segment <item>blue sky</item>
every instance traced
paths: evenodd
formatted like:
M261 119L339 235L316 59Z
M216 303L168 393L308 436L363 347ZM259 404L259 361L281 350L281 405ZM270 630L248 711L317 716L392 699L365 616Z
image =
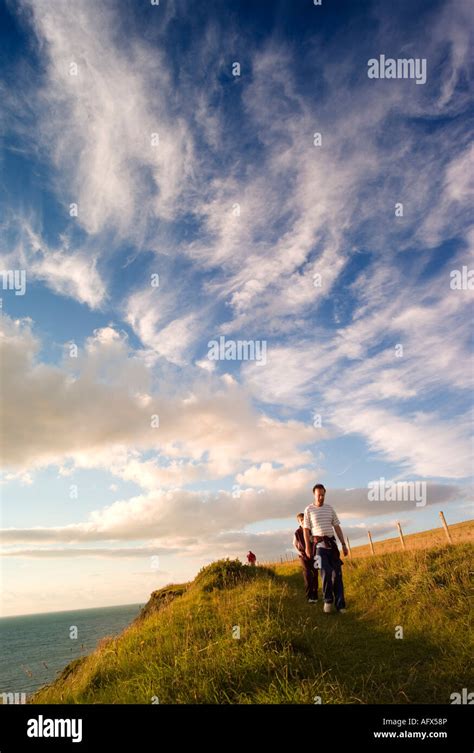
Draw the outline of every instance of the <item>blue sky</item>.
M204 564L220 556L244 557L249 548L267 560L290 549L295 515L311 501L312 484L322 481L353 545L393 534L399 520L407 533L438 526L441 508L451 523L471 518L472 468L472 162L468 35L473 13L469 2L345 2L341 1L184 2L24 0L0 3L1 270L26 274L25 294L20 296L2 275L2 441L3 615L145 601L153 588L190 578ZM369 501L368 484L379 479L426 482L426 506L412 501ZM380 57L426 60L427 80L368 78L368 60ZM265 344L266 360L210 360L209 342L220 339Z

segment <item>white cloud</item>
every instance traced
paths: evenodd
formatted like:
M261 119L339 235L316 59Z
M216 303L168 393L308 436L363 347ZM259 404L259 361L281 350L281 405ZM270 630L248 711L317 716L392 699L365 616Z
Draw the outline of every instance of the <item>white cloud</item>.
M72 9L69 3L58 2L53 6L46 0L25 0L23 5L31 9L34 28L45 57L45 79L43 89L36 95L39 110L38 133L59 171L57 191L66 207L72 202L78 203L78 222L90 235L111 228L116 237L142 239L150 214L166 219L173 216L183 186L192 173L192 137L183 118L172 116L170 109L172 86L163 52L159 47L149 45L144 38L129 39L126 48L119 44L119 16L107 5L85 0ZM157 132L160 142L153 147L152 136Z
M311 491L306 478L299 478L294 474L285 486L261 491L250 488L241 491L237 498L232 492L222 490L215 495L177 489L150 493L115 502L110 506L92 512L85 522L60 527L21 529L3 529L2 537L6 546L30 544L75 544L83 542L154 540L154 547L177 548L191 555L211 546L215 537L239 535L247 525L261 521L292 518L311 501ZM416 509L414 501L382 502L369 502L367 487L349 490L331 489L327 500L337 511L344 529L346 520L353 526L359 520ZM427 505L466 499L466 491L453 485L429 483L427 487Z
M52 291L60 295L70 297L95 309L100 308L107 299L106 283L98 269L98 254L86 248L75 248L73 253L67 234L61 235L59 248L51 246L41 237L41 233L33 229L31 221L24 218L17 218L16 224L20 230L20 238L13 248L1 254L0 259L3 269L25 269L27 292L32 281L43 281ZM6 225L13 225L12 221Z
M39 342L34 335L29 322L13 321L4 315L1 322L2 380L5 401L2 438L4 464L15 469L31 469L50 464L62 465L71 458L77 467L103 467L114 470L119 477L139 481L142 470L146 486L152 483L172 485L180 479L195 479L198 474L218 478L242 469L248 464L272 461L293 469L310 462L312 454L303 448L318 436L313 427L294 420L281 421L255 411L243 389L232 379L221 379L198 369L195 376L202 378L191 385L187 393L176 395L173 384L160 384L160 393L154 392L150 370L129 346L127 338L110 326L96 330L75 359L66 353L60 366L45 364L38 359ZM139 451L153 450L161 461L140 463Z
M307 410L322 416L322 425L337 433L354 433L363 437L371 449L392 462L400 464L409 472L421 475L458 478L469 476L472 471L470 442L471 426L468 395L472 383L470 371L470 328L468 291L454 291L449 288L449 273L445 271L433 281L405 280L395 267L387 262L376 276L362 275L355 284L359 304L353 314L352 321L317 343L314 338L294 346L282 346L270 349L265 370L248 363L244 370L244 382L259 400ZM438 401L436 407L420 408L419 397ZM403 352L397 356L396 345L403 347ZM446 404L438 396L444 392Z
M263 463L259 466L253 466L249 468L243 473L238 474L236 477L237 482L244 487L264 488L269 490L288 491L294 488L309 489L315 476L315 471L304 468L289 471L284 468L274 468L271 462Z

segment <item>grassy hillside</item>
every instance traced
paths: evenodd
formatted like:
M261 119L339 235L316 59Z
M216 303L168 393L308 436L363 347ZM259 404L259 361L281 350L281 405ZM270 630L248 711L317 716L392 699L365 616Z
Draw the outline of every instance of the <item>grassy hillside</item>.
M469 573L474 548L469 543L348 561L344 566L348 613L324 615L321 602L309 606L304 599L303 583L298 564L290 563L272 568L251 568L234 561L219 561L203 569L191 584L168 587L154 593L139 617L119 637L102 640L94 653L71 662L53 684L37 691L31 703L147 703L195 703L314 703L317 695L323 703L449 703L450 693L474 685L468 668L473 647L469 645L468 601ZM395 639L395 626L403 626L404 639Z

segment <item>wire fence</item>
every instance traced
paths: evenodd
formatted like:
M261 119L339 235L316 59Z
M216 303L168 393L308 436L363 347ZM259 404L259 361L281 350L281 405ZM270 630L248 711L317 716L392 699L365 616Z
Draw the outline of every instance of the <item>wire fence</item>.
M348 550L348 559L370 556L396 551L419 548L419 539L412 538L428 533L433 534L433 529L417 534L412 534L406 539L400 523L396 522L396 530L398 537L391 539L385 539L379 542L374 542L372 538L372 532L367 529L368 545L360 545L353 551L348 537L346 537L346 543ZM299 555L295 552L286 552L273 560L258 560L257 564L261 566L268 566L286 562L295 562L299 560ZM440 510L439 515L442 525L441 529L435 529L437 533L444 534L445 539L448 544L453 544L453 538L449 526L446 521L444 513Z

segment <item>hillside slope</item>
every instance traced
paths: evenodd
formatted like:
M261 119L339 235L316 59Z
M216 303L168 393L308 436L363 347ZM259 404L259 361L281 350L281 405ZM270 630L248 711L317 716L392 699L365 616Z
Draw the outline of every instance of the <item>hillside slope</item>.
M347 562L344 566L348 613L324 615L321 602L309 606L304 599L303 582L298 564L289 563L271 568L251 568L234 561L219 561L203 569L191 584L168 587L154 593L139 617L119 636L101 641L94 653L70 663L54 683L36 692L30 703L313 703L320 697L322 703L449 703L451 693L473 685L470 663L468 591L473 548L470 543L388 555ZM403 627L403 639L394 638L397 626Z

